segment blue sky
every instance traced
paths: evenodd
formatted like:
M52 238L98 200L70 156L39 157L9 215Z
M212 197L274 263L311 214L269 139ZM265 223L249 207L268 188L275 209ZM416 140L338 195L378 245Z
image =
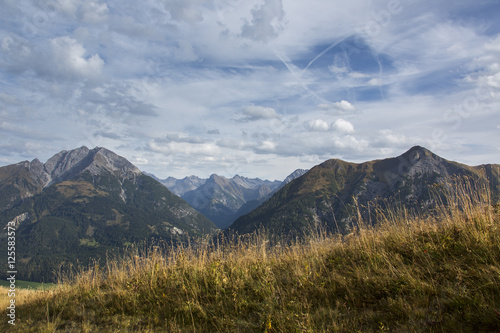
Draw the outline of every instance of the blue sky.
M446 158L472 165L500 162L500 3L496 1L445 1L385 0L381 1L201 0L92 1L74 0L0 0L0 166L36 157L44 161L57 152L83 146L103 146L127 158L141 169L162 177L207 176L213 172L228 177L236 175L281 180L297 168L309 168L332 157L357 162L399 155L414 145L421 145Z

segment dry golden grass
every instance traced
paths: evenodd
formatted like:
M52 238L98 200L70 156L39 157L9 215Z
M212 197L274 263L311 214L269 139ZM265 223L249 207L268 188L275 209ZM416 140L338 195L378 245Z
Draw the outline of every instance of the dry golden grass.
M12 330L19 332L50 332L54 331L87 332L326 332L500 332L500 221L498 209L491 207L487 190L474 188L468 183L447 188L448 207L426 217L412 216L403 208L386 211L376 227L362 225L355 233L345 236L317 233L304 241L289 245L271 247L263 234L217 243L207 242L175 249L158 247L132 252L125 258L108 261L106 268L95 265L64 282L60 289L35 294L17 307L18 323ZM8 327L5 319L1 327Z
M34 302L41 298L45 298L50 297L56 293L60 292L66 287L62 285L58 286L43 288L36 289L28 288L20 288L18 282L14 291L7 287L0 286L0 309L4 310L11 305L11 300L15 298L15 303L16 309L25 305L29 306ZM5 324L7 324L7 321L11 319L7 316L3 316L5 320ZM13 297L9 296L14 293ZM17 318L16 320L18 323L19 321Z
M15 296L16 301L16 305L21 305L25 303L34 297L33 293L37 293L37 291L36 290L26 289L16 289ZM0 309L5 309L10 304L9 289L9 288L1 286L0 287Z

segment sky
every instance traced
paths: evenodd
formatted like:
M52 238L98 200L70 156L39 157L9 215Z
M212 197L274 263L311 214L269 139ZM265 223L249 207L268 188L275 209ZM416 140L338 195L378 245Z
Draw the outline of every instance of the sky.
M397 156L418 144L447 159L471 165L500 162L500 0L419 1L415 0L308 0L108 0L0 0L0 166L37 158L44 162L57 152L82 146L107 148L126 158L141 169L162 178L194 175L206 177L213 173L228 177L236 175L281 180L298 168L309 168L331 158L359 162Z

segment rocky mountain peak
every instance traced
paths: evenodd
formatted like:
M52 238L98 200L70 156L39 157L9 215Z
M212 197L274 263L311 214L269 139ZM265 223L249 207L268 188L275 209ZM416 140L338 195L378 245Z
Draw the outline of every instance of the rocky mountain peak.
M416 174L439 174L445 177L449 175L448 169L449 167L449 162L433 153L427 149L420 146L414 146L398 158L399 166L398 165L399 171L406 170L409 176L413 176Z
M96 147L90 152L93 153L93 160L91 164L87 168L91 173L100 171L100 169L104 169L113 173L118 173L122 176L130 173L137 174L142 172L130 162L126 159L109 150L100 147Z
M206 183L207 185L210 184L216 184L223 187L228 186L229 182L229 180L223 176L220 176L216 174L211 174Z
M73 150L68 151L64 150L56 154L47 161L44 165L45 172L49 174L52 179L56 179L65 173L79 163L88 155L89 151L87 147L83 146Z
M56 154L47 161L44 165L44 171L49 179L48 184L64 180L72 179L85 171L89 171L93 175L97 175L104 171L109 172L121 177L133 176L141 173L140 170L127 160L111 151L101 147L97 147L91 150L83 145L82 147L68 151L62 151Z
M249 178L238 175L235 175L232 179L233 182L244 188L253 189L257 189L262 187L263 186L267 185L272 184L272 182L268 180L262 180L258 178Z
M173 177L169 177L163 180L159 179L153 175L149 175L156 179L165 186L171 191L178 196L181 197L186 193L195 189L206 183L207 179L203 179L193 175L185 177L182 179L177 179Z
M438 156L432 153L432 152L425 148L420 146L414 146L406 152L400 156L405 159L406 159L411 163L413 164L423 159L428 158L438 158Z

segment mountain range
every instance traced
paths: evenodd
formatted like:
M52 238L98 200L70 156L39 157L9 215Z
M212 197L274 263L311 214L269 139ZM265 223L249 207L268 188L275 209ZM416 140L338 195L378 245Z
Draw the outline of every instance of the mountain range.
M56 279L54 272L63 271L78 264L86 265L93 259L101 259L112 253L119 253L132 244L162 241L173 245L201 237L211 237L229 225L228 232L247 234L261 229L271 236L299 237L320 226L328 231L345 233L355 229L360 217L366 221L375 221L377 212L373 207L387 207L394 205L418 212L431 211L439 200L439 189L447 189L452 181L465 178L479 187L488 186L492 203L498 203L500 192L500 165L488 164L474 167L447 160L422 147L416 146L400 156L361 163L352 163L336 159L328 160L308 170L296 170L282 182L247 178L236 175L230 179L213 174L207 180L194 176L181 179L169 178L161 180L144 173L124 158L104 148L89 149L85 147L57 153L44 164L37 159L0 167L0 248L6 248L6 224L13 221L16 227L16 263L19 279L50 282ZM0 264L5 268L7 256L0 256Z
M415 212L425 213L436 206L440 200L446 203L446 198L440 197L441 190L450 190L449 184L457 180L464 179L477 187L488 186L492 203L498 203L500 191L500 165L489 164L472 167L445 159L420 146L415 146L401 156L357 164L336 159L332 159L314 167L302 176L293 180L278 191L268 200L250 213L239 218L231 225L230 230L239 234L250 233L260 229L273 236L301 236L320 226L334 232L347 232L356 227L357 221L360 217L369 222L376 219L374 207L404 207Z
M92 258L104 258L107 253L120 250L133 243L159 239L174 243L184 241L189 237L214 234L218 229L213 223L164 186L142 172L127 160L104 148L89 149L83 147L69 151L63 151L55 155L44 164L37 159L0 168L0 228L4 228L10 220L16 223L16 246L17 266L20 279L44 281L54 281L54 273L61 265L66 267L80 263L85 264ZM2 232L0 239L5 240L6 233ZM0 265L5 261L5 256L0 258Z
M165 186L172 192L178 196L181 197L188 192L196 189L203 185L208 179L200 178L194 175L186 177L182 179L178 179L173 177L169 177L166 179L160 179L155 176L151 174L150 175Z
M208 179L204 179L194 176L186 177L182 179L178 179L171 177L164 180L157 179L171 191L185 200L192 206L222 229L229 227L237 218L251 211L267 200L272 194L292 180L304 174L307 170L299 169L290 174L284 181L274 181L264 180L257 178L248 178L237 175L232 178L227 178L213 173Z

